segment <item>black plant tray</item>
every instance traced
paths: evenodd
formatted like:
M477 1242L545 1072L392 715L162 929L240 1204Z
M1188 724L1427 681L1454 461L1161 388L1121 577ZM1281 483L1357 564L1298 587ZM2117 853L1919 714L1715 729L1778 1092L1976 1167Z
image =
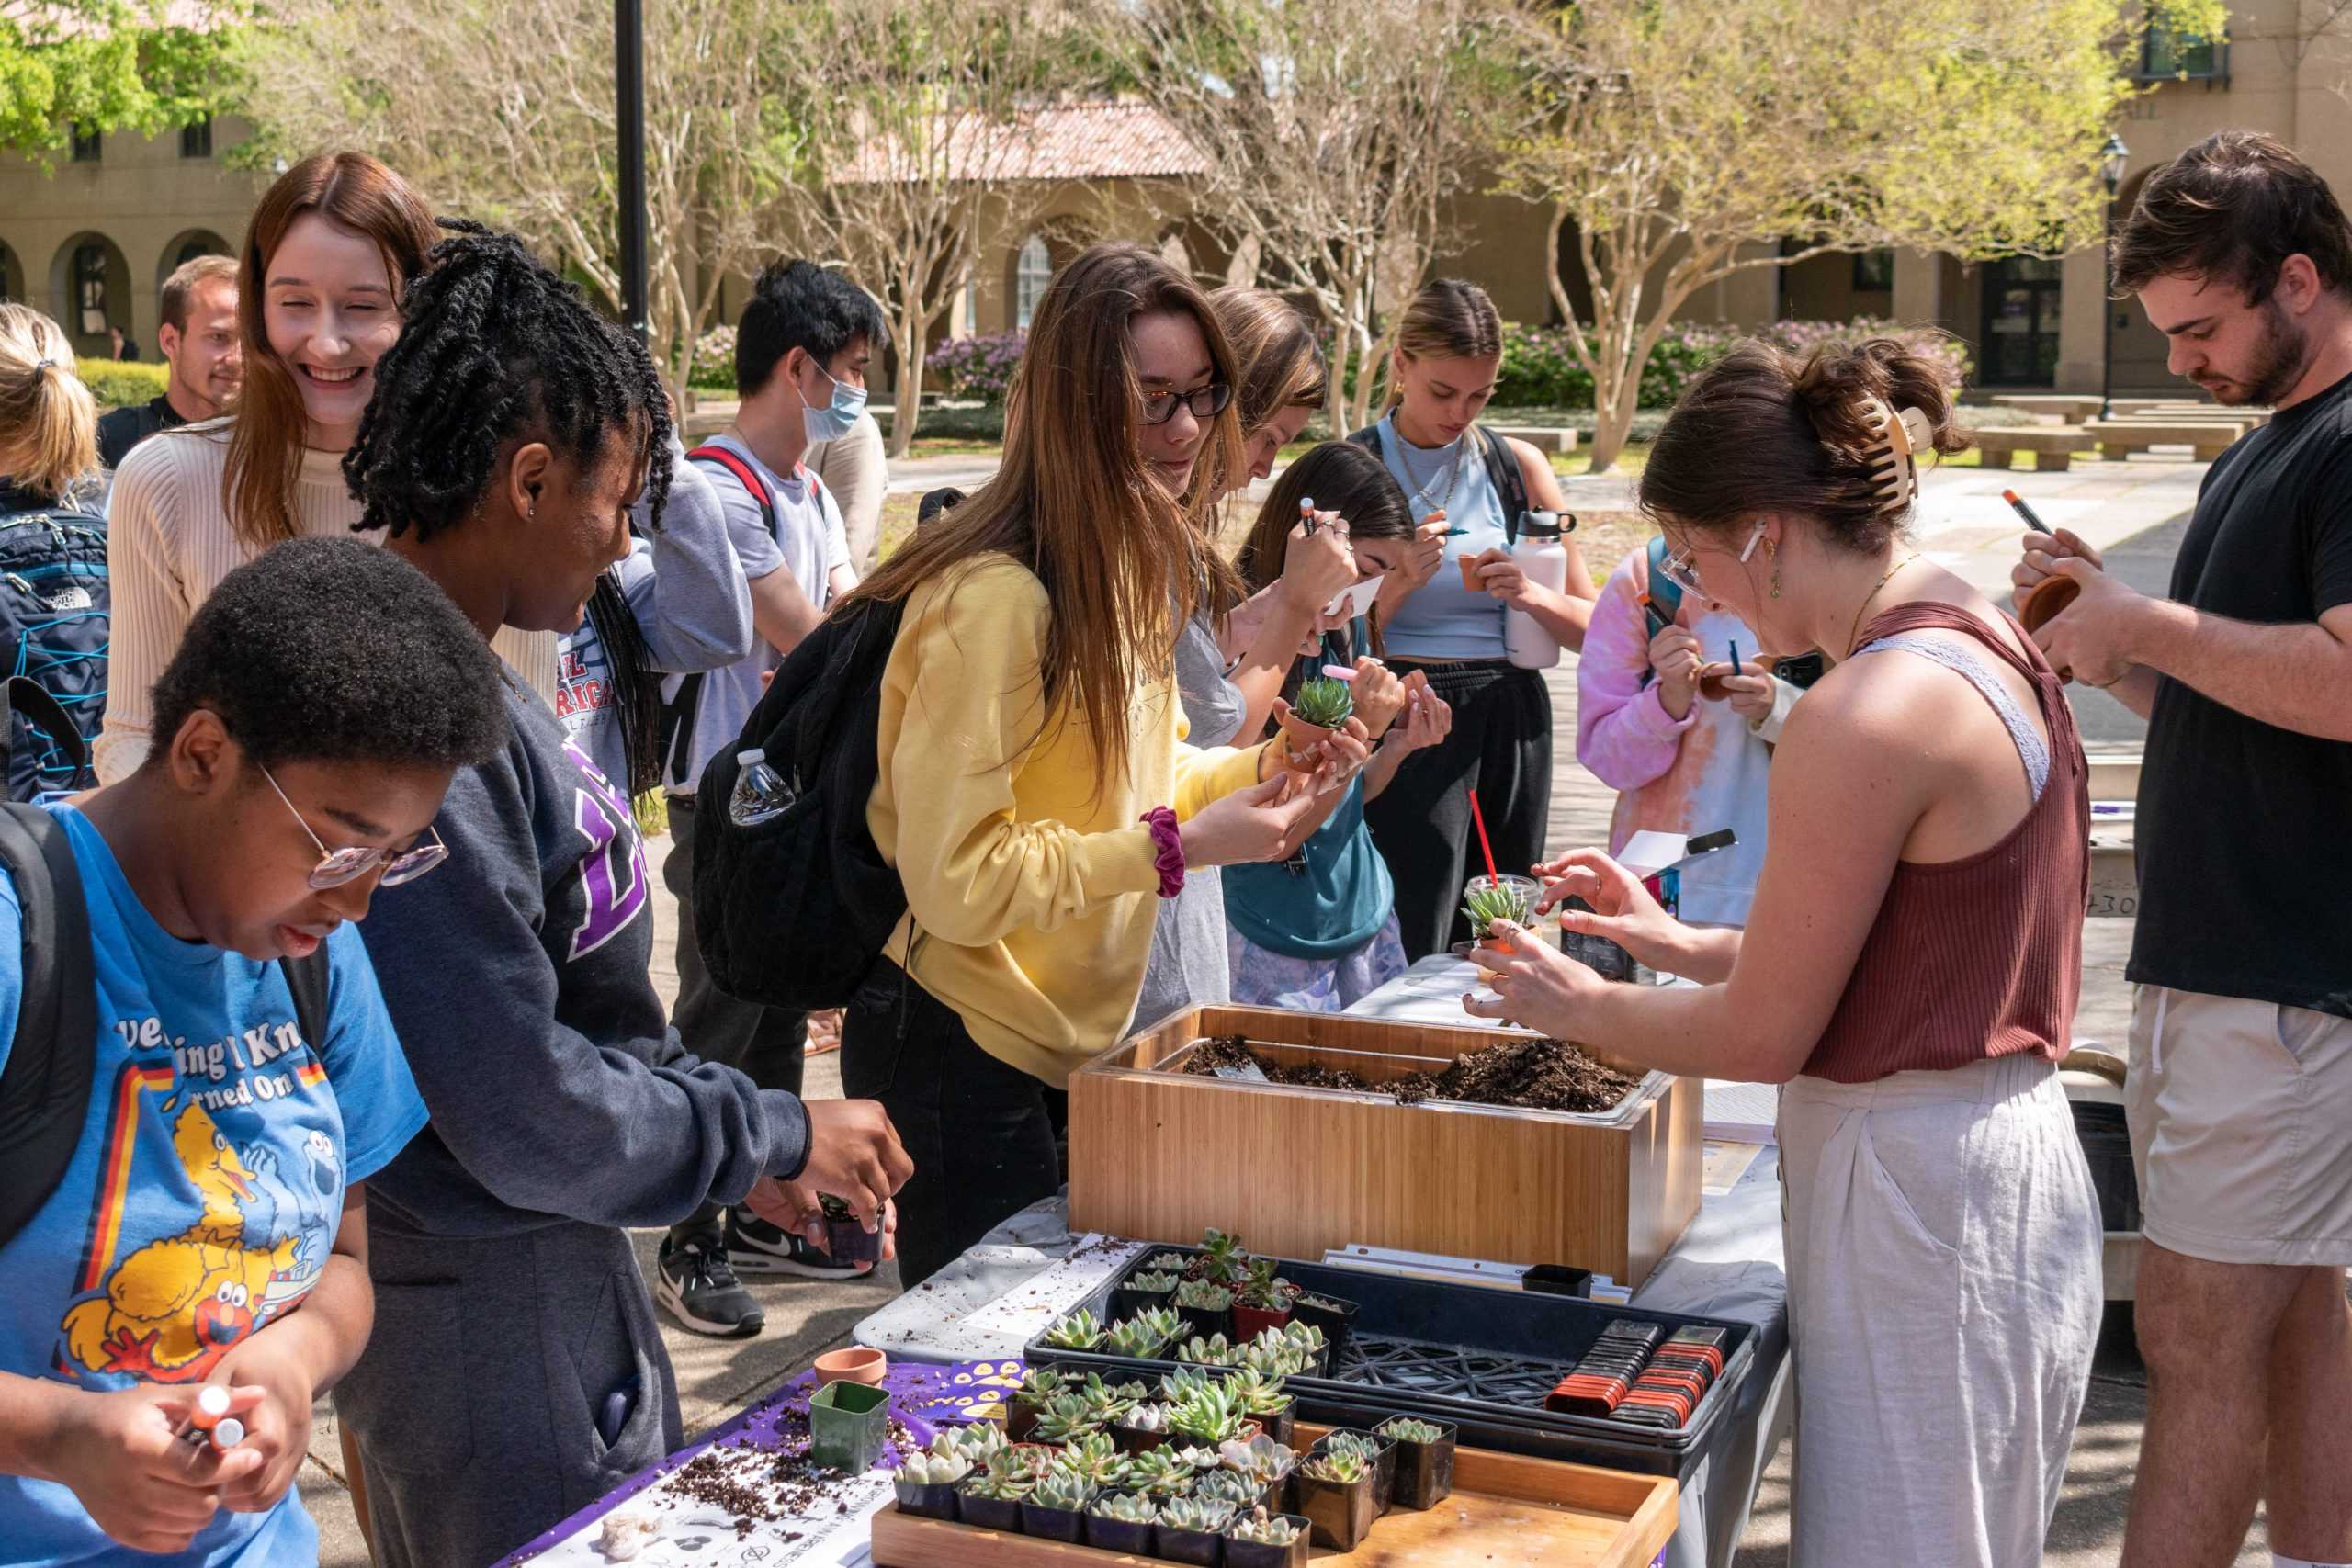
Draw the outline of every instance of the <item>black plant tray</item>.
M1729 1444L1739 1388L1755 1360L1757 1328L1748 1323L1663 1313L1534 1292L1514 1292L1278 1260L1278 1274L1308 1290L1355 1301L1360 1310L1328 1376L1289 1378L1299 1419L1363 1428L1401 1414L1456 1424L1461 1445L1685 1480L1704 1457ZM1729 1331L1724 1368L1681 1428L1664 1430L1545 1410L1544 1399L1581 1358L1610 1322L1622 1318L1656 1322L1671 1330L1694 1324ZM1180 1363L1054 1348L1034 1338L1023 1351L1028 1363L1156 1377ZM1074 1308L1084 1307L1107 1319L1112 1292L1145 1261L1143 1257ZM1145 1258L1170 1251L1191 1256L1198 1249L1153 1246Z

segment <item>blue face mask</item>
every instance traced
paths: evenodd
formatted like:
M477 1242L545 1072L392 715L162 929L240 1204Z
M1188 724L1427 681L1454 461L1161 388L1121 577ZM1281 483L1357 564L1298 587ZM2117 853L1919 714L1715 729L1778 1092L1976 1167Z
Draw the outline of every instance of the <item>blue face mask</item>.
M867 390L835 379L820 369L833 387L830 404L824 407L804 406L804 428L807 438L812 445L846 437L854 426L867 401Z

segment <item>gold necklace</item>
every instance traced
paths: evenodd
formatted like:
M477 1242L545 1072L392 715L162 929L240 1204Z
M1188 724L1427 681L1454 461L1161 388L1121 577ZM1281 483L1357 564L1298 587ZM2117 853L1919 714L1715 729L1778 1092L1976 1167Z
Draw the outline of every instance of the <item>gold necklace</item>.
M1920 558L1917 551L1898 562L1881 578L1859 607L1849 629L1848 652L1844 659L1849 660L1855 652L1854 641L1858 635L1862 615L1894 575Z

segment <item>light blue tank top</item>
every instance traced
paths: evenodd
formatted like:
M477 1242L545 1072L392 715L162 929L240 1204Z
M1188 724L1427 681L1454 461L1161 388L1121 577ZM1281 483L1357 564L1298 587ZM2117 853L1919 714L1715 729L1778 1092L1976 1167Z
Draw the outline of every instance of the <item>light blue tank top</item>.
M1390 412L1376 426L1382 459L1405 491L1417 524L1434 510L1445 510L1450 525L1468 532L1447 539L1447 558L1433 578L1408 598L1382 626L1387 653L1409 660L1499 660L1506 657L1504 606L1487 594L1465 591L1457 560L1509 546L1502 508L1475 435L1464 431L1457 471L1453 448L1423 449L1405 443Z

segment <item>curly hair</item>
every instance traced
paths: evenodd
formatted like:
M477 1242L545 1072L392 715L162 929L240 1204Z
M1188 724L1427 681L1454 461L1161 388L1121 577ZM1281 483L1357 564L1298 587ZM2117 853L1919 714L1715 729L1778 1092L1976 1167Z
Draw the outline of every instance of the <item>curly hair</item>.
M197 708L215 713L249 758L267 768L292 761L461 768L486 761L503 746L509 731L498 660L471 623L432 580L392 553L354 538L310 537L278 545L227 575L199 607L153 694L155 745L143 765L163 766L172 739Z
M467 221L443 219L451 236L433 247L430 266L403 291L401 335L375 367L376 389L343 465L347 483L365 507L358 527L425 537L465 521L490 490L501 456L517 443L537 439L585 470L598 462L613 433L637 439L636 458L646 463L651 522L657 529L671 481L671 418L667 397L650 354L634 335L594 311L578 288L536 258L517 237ZM659 776L660 694L642 636L616 582L600 577L588 611L607 654L632 794L650 788Z

